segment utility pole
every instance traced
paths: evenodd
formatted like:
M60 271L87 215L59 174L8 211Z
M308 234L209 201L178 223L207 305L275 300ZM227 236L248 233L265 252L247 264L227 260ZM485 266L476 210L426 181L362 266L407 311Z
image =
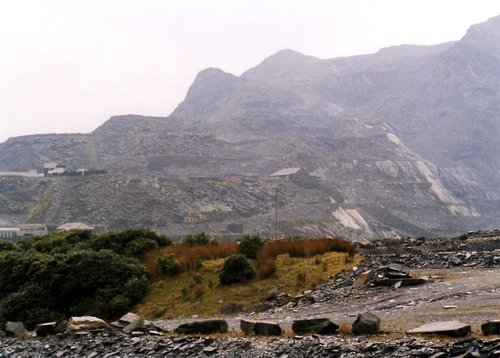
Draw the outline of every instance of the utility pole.
M279 239L278 238L278 190L276 187L275 200L275 240Z

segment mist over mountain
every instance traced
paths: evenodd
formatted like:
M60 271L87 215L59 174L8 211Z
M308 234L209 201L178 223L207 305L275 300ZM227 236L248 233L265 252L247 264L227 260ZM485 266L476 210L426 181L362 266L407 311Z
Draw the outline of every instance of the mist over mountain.
M24 178L0 176L0 222L43 222L54 224L70 221L84 221L101 228L122 228L132 226L148 226L172 235L204 230L228 236L244 231L273 232L275 191L279 192L280 231L285 235L346 235L352 237L368 237L390 235L395 232L405 235L454 235L468 230L500 226L500 143L497 139L500 129L500 16L472 26L460 41L431 46L402 45L383 49L374 54L332 59L320 59L287 49L274 54L238 77L215 68L202 70L175 111L169 117L115 116L89 134L39 135L11 138L0 145L0 170L11 172L43 167L45 162L59 162L73 168L100 168L108 170L108 175L85 177ZM303 176L269 176L282 168L303 168Z

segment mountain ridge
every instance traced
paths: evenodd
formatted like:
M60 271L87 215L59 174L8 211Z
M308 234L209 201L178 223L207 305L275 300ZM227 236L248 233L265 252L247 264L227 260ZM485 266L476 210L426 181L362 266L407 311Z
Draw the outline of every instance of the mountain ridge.
M283 185L283 204L298 208L287 212L287 234L335 234L378 236L392 233L433 235L450 234L497 225L500 208L500 144L495 140L500 129L500 67L494 42L489 41L489 34L500 34L500 16L472 26L461 40L432 46L403 45L382 49L373 54L322 60L289 49L278 51L238 77L213 67L200 71L180 105L167 118L134 115L114 116L90 134L59 136L34 136L10 139L0 145L0 171L25 170L42 165L44 161L60 161L70 165L95 166L107 169L113 177L109 198L100 193L101 200L110 201L111 197L120 198L117 205L134 207L146 219L147 202L132 202L125 189L136 180L158 186L160 191L149 196L159 210L164 207L167 217L147 221L161 231L179 233L183 226L196 230L210 229L221 233L233 224L249 223L244 230L272 230L272 187ZM129 223L137 224L131 213L122 212L122 224L112 224L110 209L100 217L71 206L79 202L65 193L63 201L54 201L54 209L48 205L40 220L53 220L89 218L94 225L121 228ZM310 174L305 182L269 177L271 173L287 167L301 167ZM215 201L214 210L201 214L199 205L177 190L178 185L191 187L194 182L198 188L191 193L208 208L207 197ZM18 220L34 220L31 205L40 206L43 195L14 215L12 209L0 213ZM75 190L68 178L52 179L61 192ZM243 202L224 203L229 194L238 193ZM250 216L242 216L237 207L241 204L249 209ZM305 202L295 202L297 192L308 198ZM63 203L68 206L69 216L60 214ZM95 186L103 185L108 179L95 179ZM140 184L135 194L148 191ZM185 212L185 219L177 217L174 212ZM361 217L366 226L354 224ZM267 195L257 194L261 185ZM312 212L308 206L322 208ZM7 199L15 206L15 197ZM163 186L168 195L161 194Z

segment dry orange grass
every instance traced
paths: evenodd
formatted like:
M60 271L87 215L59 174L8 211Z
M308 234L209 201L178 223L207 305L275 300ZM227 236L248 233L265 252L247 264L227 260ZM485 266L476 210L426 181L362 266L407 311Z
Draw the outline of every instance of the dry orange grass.
M145 255L144 263L149 273L154 277L158 277L160 274L157 263L158 258L164 256L173 255L178 262L182 272L196 269L197 262L205 260L213 260L219 258L224 258L237 253L237 247L236 243L224 243L224 244L197 246L175 245L157 249L149 252Z
M321 255L327 252L333 251L340 252L345 252L352 257L355 255L355 247L350 242L337 238L326 238L304 239L296 239L273 241L268 242L262 250L266 256L276 257L277 255L287 253L292 257L309 257L317 255Z
M352 259L356 253L355 248L351 243L339 238L318 238L314 239L295 239L275 241L268 241L256 257L260 277L265 278L271 276L276 270L276 265L275 260L278 255L287 254L291 257L299 257L304 258L306 257L317 256L314 263L318 265L321 263L321 257L324 253L333 251L346 253L346 262L348 257Z

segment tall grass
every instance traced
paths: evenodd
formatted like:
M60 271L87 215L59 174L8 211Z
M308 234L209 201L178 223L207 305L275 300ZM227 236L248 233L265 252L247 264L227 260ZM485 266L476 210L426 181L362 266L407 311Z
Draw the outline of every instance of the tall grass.
M275 259L279 255L284 254L288 254L292 257L297 257L304 258L319 255L333 251L346 253L346 260L355 256L355 248L351 243L339 238L325 238L303 239L296 238L292 239L275 241L267 241L263 248L258 252L256 259L257 267L260 278L267 278L273 275L277 271ZM172 255L179 264L180 271L190 271L198 269L201 261L224 258L237 253L237 243L225 243L216 245L188 246L183 244L170 246L157 249L151 251L146 254L144 261L145 266L153 278L159 277L161 274L158 264L158 260L160 257Z
M287 253L292 257L309 257L317 255L321 255L327 252L333 251L340 252L345 252L352 257L355 255L355 248L351 243L339 238L317 238L313 239L293 239L268 242L262 250L265 256L271 257L275 257L278 255Z
M276 265L275 260L278 255L284 254L288 254L292 257L299 257L304 258L323 254L330 251L345 252L347 257L353 258L356 252L354 245L346 241L339 238L328 238L300 239L296 238L287 240L270 241L261 249L257 255L257 264L260 278L266 278L272 275L276 270Z
M148 271L153 278L161 275L157 262L160 257L173 255L178 262L181 271L187 271L197 269L200 261L207 260L211 260L219 258L224 258L237 253L237 247L236 243L223 243L225 244L197 246L177 245L157 249L149 252L145 255L144 263Z

